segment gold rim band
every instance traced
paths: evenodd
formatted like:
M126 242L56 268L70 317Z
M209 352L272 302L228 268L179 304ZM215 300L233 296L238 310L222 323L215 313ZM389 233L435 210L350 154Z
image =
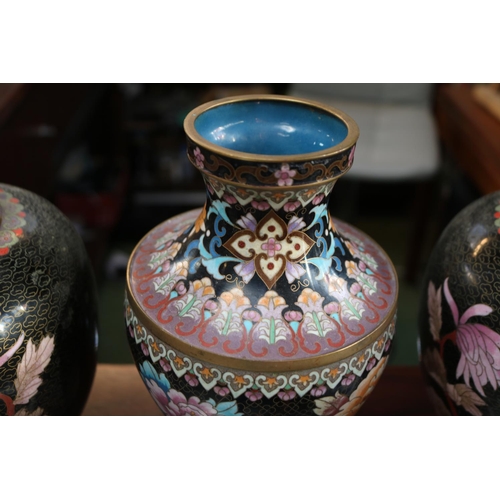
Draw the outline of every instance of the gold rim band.
M264 191L283 191L285 192L292 191L296 192L309 189L316 187L321 187L326 184L335 183L339 180L342 175L348 171L348 169L338 175L331 178L304 184L294 184L290 186L283 186L255 184L248 184L227 180L212 173L205 170L197 169L201 174L222 184L227 184L232 186L239 187L249 190Z
M191 111L184 120L184 129L187 136L195 143L212 152L225 157L244 161L262 163L278 163L285 162L290 163L311 161L329 157L346 151L356 143L359 137L359 129L355 121L345 113L335 108L316 101L288 96L267 94L259 94L255 95L245 95L215 100L201 105ZM241 152L225 148L214 144L201 136L195 128L195 121L202 114L207 111L223 105L249 101L261 101L269 100L294 103L315 108L337 118L344 123L347 129L347 136L343 141L332 147L311 153L294 155L264 155Z

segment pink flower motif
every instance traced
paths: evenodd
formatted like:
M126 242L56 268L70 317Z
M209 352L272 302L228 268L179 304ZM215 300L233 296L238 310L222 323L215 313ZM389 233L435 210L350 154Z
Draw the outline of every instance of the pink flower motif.
M170 364L166 359L162 358L160 360L160 365L165 372L170 372L172 369Z
M221 397L224 397L229 394L230 391L228 387L216 385L214 388L214 392Z
M245 396L251 401L254 402L259 400L262 399L263 395L259 390L250 390L245 392Z
M128 329L129 333L132 338L134 337L134 332L132 326L129 326Z
M354 381L356 377L354 377L356 376L352 373L342 379L341 384L341 385L346 386L347 386L351 385Z
M283 208L285 212L290 212L294 211L301 206L301 202L297 200L295 201L291 201L285 204Z
M360 260L358 263L358 266L359 270L363 272L366 271L367 266L366 265L363 261Z
M0 235L0 244L2 245L6 245L12 242L13 240L13 236L11 232L8 232L6 231L1 234Z
M237 199L233 196L228 194L224 194L223 197L224 200L228 203L232 205L233 205L237 203Z
M261 246L262 250L266 251L268 257L273 257L277 251L281 250L282 246L278 243L276 242L275 238L269 238L267 242L262 244Z
M199 382L196 376L192 374L188 373L184 376L184 377L187 382L191 387L195 387L199 385Z
M313 198L312 203L314 205L319 205L325 197L323 193L317 195Z
M205 308L210 311L212 311L212 312L218 308L218 307L217 303L212 300L208 300L205 304Z
M195 148L193 152L195 160L196 165L201 169L205 168L204 167L204 156L201 152L199 148L197 148L199 147Z
M316 387L312 388L310 392L313 397L320 397L324 395L327 389L325 385L323 385Z
M278 180L278 186L291 186L293 183L293 178L296 174L296 171L290 170L289 164L283 164L280 170L274 173L274 175Z
M368 371L372 370L372 369L375 365L377 361L375 357L372 357L369 361L367 365L366 370Z
M338 302L332 301L324 306L324 309L325 313L329 315L334 314L339 312L340 308Z
M292 311L287 311L284 315L285 320L290 321L288 322L295 321L301 321L302 317L302 313L298 311L290 310Z
M384 352L388 352L391 346L391 339L388 339L384 347Z
M444 294L451 310L456 329L456 343L461 353L456 372L457 378L463 375L465 383L470 387L470 377L474 383L476 390L485 397L483 387L489 381L493 389L497 390L500 379L500 335L489 328L479 323L467 323L473 316L487 316L492 312L492 308L483 304L477 304L469 307L460 318L458 308L450 292L447 278L444 283Z
M217 411L210 402L200 402L200 398L193 396L188 399L181 393L171 388L168 393L168 398L162 390L163 396L160 394L160 401L157 400L155 396L153 396L168 415L173 416L212 416L217 414Z
M141 342L141 349L143 353L145 356L149 356L149 350L148 346L145 342Z
M245 310L243 314L243 319L255 322L259 321L261 317L259 313L257 311L253 310Z
M297 395L295 391L293 390L284 390L286 391L282 391L278 392L278 396L281 400L286 401L288 401L294 399Z
M175 288L179 295L184 295L187 291L185 284L183 282L179 282L176 286Z
M353 284L350 289L351 294L353 295L357 295L361 290L361 286L357 283L353 283Z
M258 210L264 211L269 209L270 207L269 203L268 203L264 201L255 201L255 200L251 202L252 207Z

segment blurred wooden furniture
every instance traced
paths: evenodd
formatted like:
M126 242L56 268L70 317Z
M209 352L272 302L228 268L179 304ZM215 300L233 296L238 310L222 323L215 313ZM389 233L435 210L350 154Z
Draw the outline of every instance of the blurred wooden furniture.
M478 84L473 86L472 91L473 96L475 100L491 113L496 119L500 121L500 84Z
M483 195L500 190L500 121L474 98L471 85L461 84L443 84L438 87L436 95L436 114L439 135L444 147L454 161L471 180Z
M106 364L99 364L97 370L93 388L83 414L85 416L158 416L162 414L149 394L135 366L131 364L122 365ZM411 416L434 415L431 403L427 396L419 366L388 366L379 382L361 409L358 415L367 416L397 416L404 415Z

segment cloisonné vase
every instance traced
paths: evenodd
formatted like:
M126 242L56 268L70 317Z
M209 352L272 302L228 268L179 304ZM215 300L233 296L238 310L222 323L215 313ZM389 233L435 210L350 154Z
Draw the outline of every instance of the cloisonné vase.
M83 409L91 388L96 366L97 332L97 298L92 270L82 241L70 222L56 207L37 195L13 186L0 184L0 415L79 415Z
M327 206L334 183L351 167L358 134L356 122L341 112L311 101L279 96L242 96L210 102L195 109L185 119L189 161L201 172L207 187L206 206L169 219L148 233L133 251L128 266L125 310L127 335L139 372L156 403L166 415L332 415L355 414L378 380L386 364L394 332L398 284L393 264L373 240L349 225L331 218Z
M500 191L481 198L468 206L457 215L445 229L433 250L425 273L420 303L419 321L420 358L429 393L437 413L441 415L500 415L500 217Z

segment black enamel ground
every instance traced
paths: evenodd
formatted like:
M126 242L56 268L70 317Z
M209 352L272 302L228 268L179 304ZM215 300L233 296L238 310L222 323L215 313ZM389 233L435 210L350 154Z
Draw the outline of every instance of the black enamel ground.
M8 254L0 257L0 323L3 327L3 334L0 338L0 356L13 344L23 329L26 336L23 344L15 354L0 370L0 393L14 398L15 392L14 381L18 364L24 354L29 338L37 345L45 335L54 335L55 345L50 362L42 373L43 381L37 392L26 405L16 406L16 412L24 408L29 414L41 407L45 415L77 415L82 412L91 387L96 367L97 303L96 289L91 267L82 242L69 220L47 201L25 190L0 184L3 189L18 199L24 208L26 224L20 241L11 247ZM26 304L29 300L29 311L16 317L11 314L17 304ZM5 415L6 407L0 400L0 415Z
M448 277L450 292L456 302L460 316L470 307L476 304L485 304L494 310L486 316L476 316L470 319L468 323L480 323L500 334L500 236L495 221L496 206L500 205L500 191L484 197L470 205L457 215L444 231L434 249L427 267L422 286L418 321L422 354L434 345L430 331L427 298L429 281L433 282L437 289ZM463 376L456 378L456 371L460 356L460 352L456 346L450 342L446 342L444 349L444 361L446 369L447 382L451 384L464 383ZM500 415L500 388L496 390L488 383L483 387L486 397L480 396L488 405L479 407L484 415ZM448 302L442 295L442 320L441 337L456 329ZM442 390L428 374L427 381L448 406L447 400ZM457 409L458 414L467 414L460 405ZM471 388L475 389L471 379Z

